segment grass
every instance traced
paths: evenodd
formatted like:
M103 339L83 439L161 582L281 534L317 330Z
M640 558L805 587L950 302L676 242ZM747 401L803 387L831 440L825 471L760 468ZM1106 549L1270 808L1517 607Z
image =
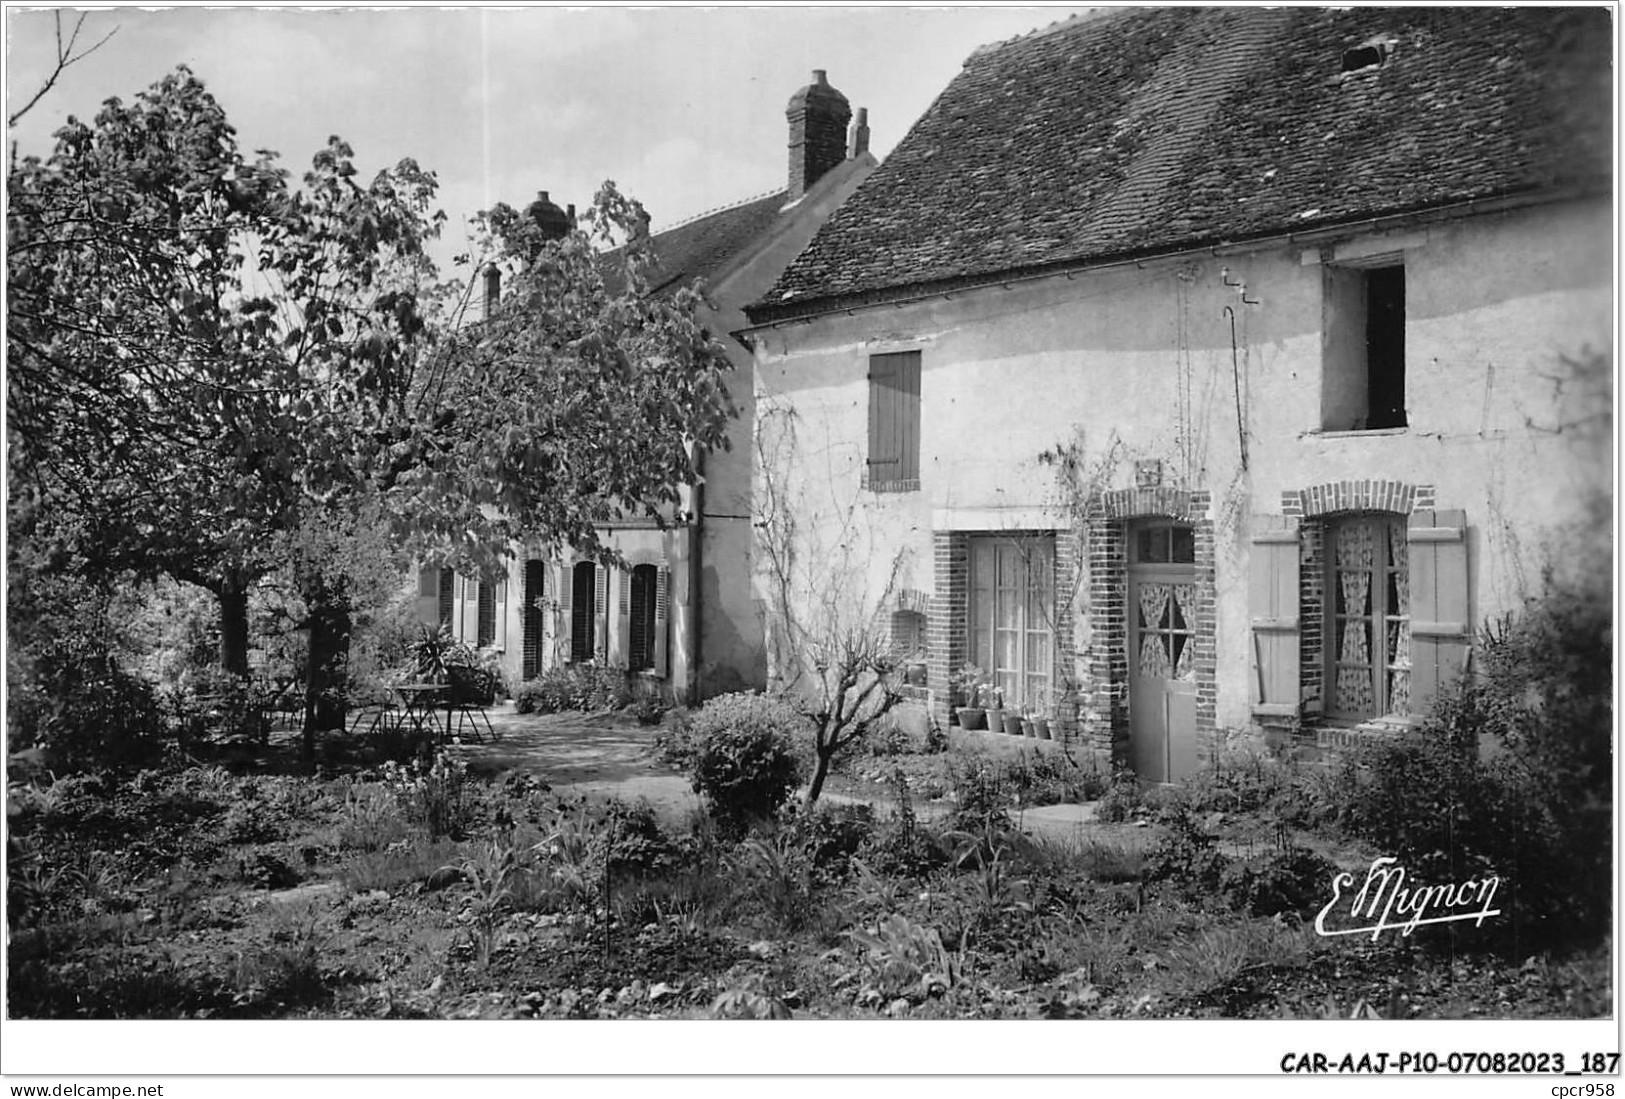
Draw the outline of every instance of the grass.
M910 786L892 787L894 811L800 816L733 842L704 826L668 832L636 808L562 799L529 782L463 776L259 777L249 783L213 768L68 782L12 795L11 1014L31 1018L771 1017L880 1018L1393 1017L1600 1017L1611 1011L1608 945L1514 963L1414 943L1322 940L1295 914L1256 918L1198 880L1215 867L1270 869L1283 829L1268 808L1283 788L1272 771L1150 800L1120 787L1150 825L1086 825L1073 834L1022 836L1000 803L1013 789L1004 764L950 752L929 764L956 778L963 831L909 810ZM1338 833L1294 829L1290 839L1356 867L1371 855ZM1180 808L1199 822L1182 832L1167 823ZM1231 806L1209 827L1213 799Z

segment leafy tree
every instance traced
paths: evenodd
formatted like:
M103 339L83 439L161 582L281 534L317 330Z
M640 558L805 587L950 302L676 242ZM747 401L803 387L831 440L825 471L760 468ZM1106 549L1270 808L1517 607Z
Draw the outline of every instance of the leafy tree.
M334 698L342 681L353 615L374 567L332 541L391 531L397 550L446 558L466 569L492 569L512 538L566 543L609 556L595 530L618 513L664 514L696 474L698 453L721 442L730 405L720 377L729 364L718 342L696 322L694 291L656 299L645 292L653 257L644 211L606 183L577 231L544 243L524 218L500 206L486 219L485 254L514 275L505 308L479 325L465 325L461 299L437 279L423 246L439 232L434 176L407 160L360 183L350 147L333 137L294 190L271 152L245 158L221 107L183 66L126 105L110 99L90 125L70 118L48 158L12 158L9 174L8 322L11 531L64 569L105 577L165 573L206 587L220 597L223 665L245 671L247 590L275 570L297 589L310 633L309 698ZM307 754L316 729L342 722L342 706L311 704L305 725Z

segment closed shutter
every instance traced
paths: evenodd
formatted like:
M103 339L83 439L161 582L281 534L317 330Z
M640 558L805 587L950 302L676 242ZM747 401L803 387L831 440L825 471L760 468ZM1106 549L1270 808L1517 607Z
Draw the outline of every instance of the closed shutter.
M453 625L455 606L455 574L451 568L440 568L438 572L438 580L436 622L439 626L450 629Z
M1427 715L1437 698L1464 670L1471 645L1465 516L1463 510L1413 511L1408 526L1411 650L1410 711L1416 715Z
M595 659L601 654L608 656L608 618L607 614L609 571L605 566L594 564L594 585L595 589L593 635L593 654Z
M669 675L669 616L668 612L669 580L669 569L661 566L656 575L654 639L654 674L664 677Z
M543 649L543 609L540 603L544 596L545 562L532 559L525 562L523 579L521 620L522 632L521 675L524 679L534 678L541 670L541 656Z
M1299 716L1301 696L1299 642L1300 622L1299 533L1295 525L1256 530L1251 539L1249 610L1253 638L1252 713L1261 718L1289 718ZM1281 517L1263 516L1258 521L1280 524L1288 522Z
M900 441L896 436L896 413L899 370L895 355L877 355L870 358L869 389L868 483L872 486L897 479L900 475Z
M617 569L616 627L612 647L612 661L615 666L623 669L628 668L630 631L630 599L631 571L626 569Z
M561 562L558 567L559 577L554 633L555 644L562 650L557 658L562 662L573 661L574 599L573 566Z
M597 565L591 562L577 562L571 573L572 590L570 627L571 647L571 661L586 662L592 660L596 653L597 636L595 626L599 616L595 613L598 603Z
M494 627L491 643L496 650L505 652L508 633L508 578L505 571L494 583Z
M418 587L415 608L417 621L422 624L433 627L439 622L439 580L440 570L436 568L420 568L418 572Z
M906 352L871 356L869 376L870 387L867 482L871 487L880 488L900 482L917 482L919 477L920 393L920 352Z
M899 392L897 400L897 433L899 440L900 467L898 473L900 479L907 482L917 482L920 476L920 415L921 357L919 352L910 352L900 356L899 371Z
M477 620L476 643L478 647L487 647L493 643L495 635L496 611L496 586L494 581L487 579L469 582L475 587L477 603Z

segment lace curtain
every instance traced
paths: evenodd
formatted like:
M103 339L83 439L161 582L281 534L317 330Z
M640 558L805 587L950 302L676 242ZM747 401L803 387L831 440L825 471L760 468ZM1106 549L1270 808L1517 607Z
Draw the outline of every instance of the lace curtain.
M1161 631L1172 589L1172 585L1147 583L1139 586L1138 595L1141 618L1141 638L1139 662L1140 676L1164 678L1170 674L1171 661L1167 646L1167 635Z
M1388 662L1391 666L1388 710L1395 714L1409 714L1411 627L1409 619L1408 547L1407 532L1403 525L1397 523L1389 525L1389 545L1393 570L1393 605L1389 609L1391 619L1387 625L1389 641Z
M1365 523L1351 523L1336 528L1334 555L1337 582L1343 599L1341 633L1338 652L1339 665L1335 685L1337 709L1348 713L1369 713L1375 710L1375 690L1370 647L1370 587L1375 548L1372 526Z

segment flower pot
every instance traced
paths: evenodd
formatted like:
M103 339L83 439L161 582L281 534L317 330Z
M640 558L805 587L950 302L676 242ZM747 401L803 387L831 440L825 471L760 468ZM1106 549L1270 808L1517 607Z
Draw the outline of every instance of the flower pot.
M905 682L908 686L922 688L927 685L928 675L928 665L924 662L913 662L907 665L905 676Z
M1029 720L1036 739L1047 740L1052 739L1051 734L1050 720L1046 717L1035 717Z
M1004 731L1007 735L1022 736L1022 717L1018 712L1006 711L1004 715Z
M1004 729L1004 711L1000 709L988 708L986 714L987 730L996 733L1002 733Z
M1036 739L1036 731L1033 722L1031 718L1021 718L1021 733L1025 738Z
M974 707L961 707L956 711L960 727L966 730L978 730L984 728L984 723L987 715L985 709Z

